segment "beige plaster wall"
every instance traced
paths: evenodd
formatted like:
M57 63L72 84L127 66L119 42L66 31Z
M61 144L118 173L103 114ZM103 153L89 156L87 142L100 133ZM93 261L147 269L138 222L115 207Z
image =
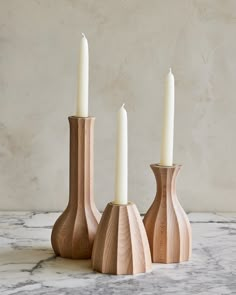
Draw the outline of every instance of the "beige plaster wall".
M114 197L114 169L116 113L122 102L126 103L129 122L129 198L136 202L142 213L148 208L155 194L155 182L149 164L159 162L163 88L164 77L171 65L176 79L176 110L174 156L175 162L184 164L178 180L178 196L186 211L236 211L236 188L235 165L236 141L235 130L236 116L236 1L220 0L158 0L80 1L73 0L0 0L0 209L13 210L57 210L65 208L68 197L68 116L74 114L77 88L77 59L81 31L87 35L90 48L90 114L96 116L95 137L95 199L100 210Z

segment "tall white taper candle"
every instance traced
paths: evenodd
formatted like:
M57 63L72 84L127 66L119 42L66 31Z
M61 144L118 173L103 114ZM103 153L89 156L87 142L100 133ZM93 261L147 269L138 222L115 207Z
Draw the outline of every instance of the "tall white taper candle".
M77 110L76 115L79 117L88 117L88 96L89 76L89 61L88 44L87 40L84 34L82 32L82 37L80 47L79 57L78 78L78 89L77 106Z
M166 79L165 86L164 106L163 115L163 121L162 138L161 151L160 164L164 166L172 166L173 164L173 148L174 126L174 104L175 100L174 77L170 69Z
M115 199L114 203L119 204L127 204L128 200L127 193L128 185L127 187L128 177L128 139L127 132L128 134L127 127L127 113L125 109L123 104L119 111L118 110L117 125L117 134L116 157L116 165L115 188Z

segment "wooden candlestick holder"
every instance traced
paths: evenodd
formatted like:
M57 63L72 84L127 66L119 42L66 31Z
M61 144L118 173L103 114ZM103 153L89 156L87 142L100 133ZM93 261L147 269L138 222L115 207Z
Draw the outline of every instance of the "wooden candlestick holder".
M185 261L189 259L191 255L191 227L187 216L180 204L177 198L176 191L176 176L177 176L182 165L175 165L168 167L157 164L153 164L151 167L155 176L157 184L157 194L151 206L145 216L143 221L145 226L149 242L153 262L168 263L175 263Z
M151 259L150 250L146 233L142 220L135 204L129 203L126 205L119 205L112 203L108 203L102 216L95 239L92 255L92 266L94 270L103 273L120 275L118 274L129 274L144 273L151 269Z
M93 197L93 144L94 124L95 118L93 117L79 118L81 117L69 116L70 130L70 159L69 182L69 200L67 208L57 220L52 230L51 241L55 254L65 258L78 259L87 259L91 258L92 248L98 224L100 220L100 214L95 205Z

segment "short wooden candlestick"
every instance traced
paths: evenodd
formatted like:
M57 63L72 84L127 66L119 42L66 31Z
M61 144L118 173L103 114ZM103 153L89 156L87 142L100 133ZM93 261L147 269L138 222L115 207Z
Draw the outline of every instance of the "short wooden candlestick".
M93 244L98 224L100 219L100 215L94 203L93 194L93 134L95 118L91 117L83 118L72 116L69 117L70 129L70 173L69 178L70 182L69 193L69 199L68 206L56 222L53 228L51 238L52 246L56 254L64 258L79 259L87 259L91 258Z
M191 227L187 216L180 204L177 198L176 191L176 176L177 176L182 165L175 165L168 167L157 164L153 164L151 167L155 176L157 184L157 193L154 201L145 216L143 221L145 226L149 242L153 262L168 263L175 263L185 261L189 259L191 255Z
M151 269L151 258L149 245L144 226L142 220L135 204L129 203L126 205L117 205L110 202L106 207L101 219L94 242L92 257L92 265L93 269L102 273L113 274L129 274L144 273Z

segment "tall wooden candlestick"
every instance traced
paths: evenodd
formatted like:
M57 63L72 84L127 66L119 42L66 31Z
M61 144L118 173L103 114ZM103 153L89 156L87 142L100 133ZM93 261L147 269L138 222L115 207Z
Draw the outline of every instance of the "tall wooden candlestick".
M149 242L153 262L168 263L174 263L188 260L191 255L191 227L188 218L180 204L177 198L176 191L176 177L181 167L180 165L166 166L162 166L154 163L151 167L155 176L157 184L157 194L151 206L145 216L143 221L145 226Z
M100 214L95 206L93 196L93 134L95 118L91 117L81 118L82 117L69 116L70 130L70 176L69 174L70 184L69 199L68 206L56 222L53 228L51 239L52 246L56 254L64 258L81 259L87 259L91 258L92 249L95 235L100 218Z

